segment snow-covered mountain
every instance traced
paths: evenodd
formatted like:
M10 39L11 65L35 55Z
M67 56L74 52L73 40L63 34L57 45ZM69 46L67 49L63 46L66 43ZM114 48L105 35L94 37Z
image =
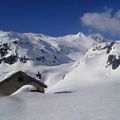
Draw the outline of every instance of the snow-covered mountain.
M112 120L110 119L119 120L120 118L119 112L120 110L119 103L120 105L120 93L119 95L120 87L120 73L119 75L120 67L120 41L109 41L103 38L100 34L96 34L87 36L82 33L80 33L73 35L68 35L61 37L52 37L40 34L28 33L24 33L6 32L0 31L0 82L14 73L18 71L22 71L39 80L43 82L49 86L44 91L48 94L43 94L35 92L27 92L32 89L35 90L36 88L30 85L24 86L20 89L14 93L14 95L7 97L0 97L0 120L41 120L39 119L48 120L63 120L61 119L70 120ZM38 73L41 74L41 79L39 78ZM20 93L22 94L15 94Z
M24 33L6 32L0 31L0 70L1 68L0 75L0 79L1 81L15 72L19 71L23 71L27 73L48 85L48 87L46 90L47 93L51 92L70 91L76 91L80 89L84 86L94 85L99 83L113 80L119 80L120 75L119 74L120 66L119 68L120 62L120 41L106 41L100 34L96 34L87 36L82 33L80 33L73 35L68 35L61 37L52 37L41 34L29 33ZM38 72L41 74L42 78L37 77Z

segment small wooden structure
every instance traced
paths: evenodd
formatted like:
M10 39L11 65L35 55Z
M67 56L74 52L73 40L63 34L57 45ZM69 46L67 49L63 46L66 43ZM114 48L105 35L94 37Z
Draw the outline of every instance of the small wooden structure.
M0 83L0 95L7 96L5 95L10 95L16 91L20 88L25 85L32 85L36 87L38 92L40 92L44 93L44 88L47 88L47 86L41 82L32 77L21 71L17 72L12 75L6 79L1 82Z

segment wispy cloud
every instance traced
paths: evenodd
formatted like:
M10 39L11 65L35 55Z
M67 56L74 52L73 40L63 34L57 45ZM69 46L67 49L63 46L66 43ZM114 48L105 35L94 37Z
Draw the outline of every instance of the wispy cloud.
M93 28L102 32L108 33L114 35L120 35L120 10L117 10L117 11L113 13L111 9L107 9L107 10L104 11L106 12L98 13L97 12L91 13L84 13L82 17L80 18L83 24L89 27Z

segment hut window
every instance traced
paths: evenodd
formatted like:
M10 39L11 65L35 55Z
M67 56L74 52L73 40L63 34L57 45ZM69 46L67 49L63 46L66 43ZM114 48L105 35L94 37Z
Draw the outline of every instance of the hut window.
M23 77L18 77L18 81L21 82L23 82Z

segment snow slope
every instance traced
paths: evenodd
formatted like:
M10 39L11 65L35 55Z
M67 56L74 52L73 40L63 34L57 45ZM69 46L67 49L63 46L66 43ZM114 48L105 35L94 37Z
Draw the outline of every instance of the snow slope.
M68 93L50 94L30 93L19 94L14 96L0 98L0 120L42 120L40 119L47 120L119 120L120 118L120 113L119 115L120 107L120 93L119 95L120 87L120 82L114 82L108 82L94 86L83 89L82 89L78 92Z
M108 46L110 46L111 42L101 42L103 43L98 43L98 44L94 46L89 49L88 50L84 56L82 57L72 65L72 67L71 71L66 74L62 80L59 80L59 82L53 86L48 88L48 89L45 91L49 93L50 91L51 93L55 92L67 90L68 91L80 91L78 90L82 88L80 87L85 87L101 83L108 81L110 82L113 81L119 81L120 74L119 74L120 69L119 64L120 66L120 55L119 51L120 43L118 42L115 43L113 47L112 45L113 49L112 47L109 53L108 52Z

